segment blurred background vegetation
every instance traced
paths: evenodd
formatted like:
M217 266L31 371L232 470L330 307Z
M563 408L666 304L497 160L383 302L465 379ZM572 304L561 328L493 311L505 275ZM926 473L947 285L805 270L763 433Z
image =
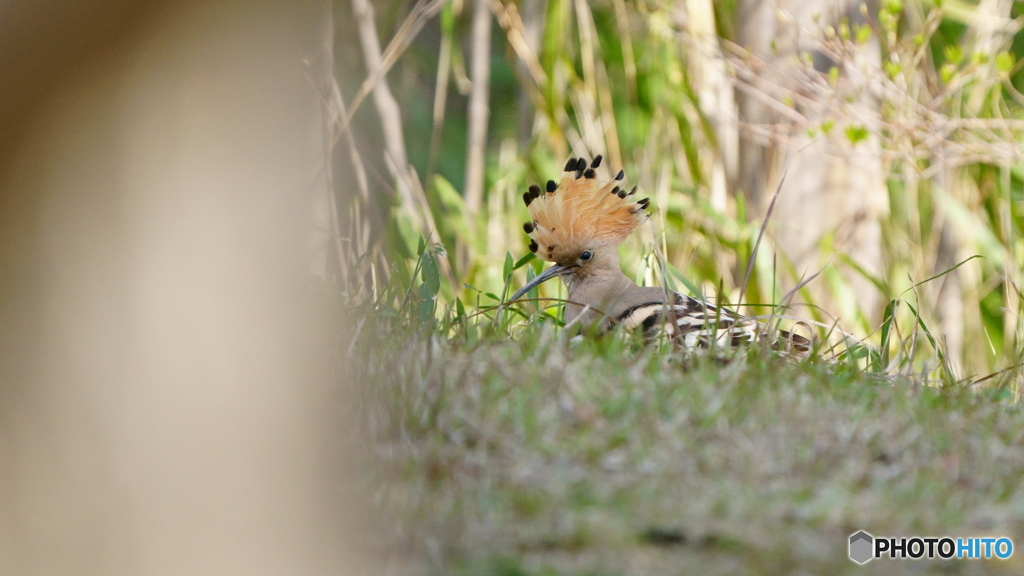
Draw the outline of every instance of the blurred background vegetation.
M528 216L520 198L528 185L557 177L567 157L604 155L603 178L621 169L654 202L653 223L622 249L625 271L641 283L659 283L728 300L750 315L764 314L803 281L790 312L855 334L878 347L885 363L912 358L915 371L944 367L953 378L979 377L1021 362L1020 284L1024 255L1021 233L1024 178L1020 141L1024 128L1024 35L1020 34L1024 5L1006 0L767 1L753 0L343 0L335 5L333 66L337 82L326 101L334 116L332 242L326 260L350 299L398 308L410 294L386 286L407 286L427 314L440 318L497 302L510 271L517 286L542 268L540 261L513 265L529 253L521 226ZM780 190L748 284L743 290L747 264L776 191ZM556 297L562 288L552 281L541 292ZM655 247L666 258L664 269L655 258Z

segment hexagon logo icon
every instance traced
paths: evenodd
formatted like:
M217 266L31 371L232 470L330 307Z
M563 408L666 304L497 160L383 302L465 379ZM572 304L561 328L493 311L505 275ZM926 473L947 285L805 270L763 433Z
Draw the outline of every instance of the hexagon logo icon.
M849 541L849 555L850 559L857 563L862 565L873 558L873 536L863 531L859 531L850 536Z

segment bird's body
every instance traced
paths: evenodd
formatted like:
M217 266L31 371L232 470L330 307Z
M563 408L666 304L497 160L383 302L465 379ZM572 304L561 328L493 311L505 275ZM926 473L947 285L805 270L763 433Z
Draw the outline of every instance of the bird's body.
M657 287L639 287L617 268L604 273L592 274L583 279L576 279L571 275L565 275L568 293L565 315L566 322L586 328L596 326L602 333L620 326L626 330L640 330L646 339L672 338L687 349L708 348L729 348L773 338L773 344L800 353L809 351L809 342L801 336L777 330L773 337L768 326L756 320L742 316L724 307L719 307L700 299Z
M570 159L560 184L550 180L544 193L535 185L523 196L533 218L523 228L531 237L530 248L542 258L556 263L509 299L515 300L540 283L557 276L561 276L569 290L565 310L566 322L586 328L595 326L602 332L617 326L641 330L646 338L669 337L688 349L734 346L766 340L775 348L803 354L810 350L810 342L802 336L771 328L765 324L695 298L657 287L640 287L622 273L616 248L647 215L643 212L648 206L648 200L632 201L636 188L628 192L618 186L625 176L621 170L612 181L598 184L595 172L601 160L599 155L588 168L584 159Z

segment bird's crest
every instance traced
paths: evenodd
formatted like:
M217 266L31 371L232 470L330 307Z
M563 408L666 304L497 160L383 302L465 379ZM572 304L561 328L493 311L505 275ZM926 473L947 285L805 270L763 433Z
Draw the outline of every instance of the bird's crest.
M523 196L532 220L524 225L524 229L531 238L530 249L543 259L555 262L565 249L582 246L589 242L597 242L614 245L621 244L648 215L643 211L648 207L649 199L635 200L636 186L628 191L622 187L625 172L620 170L612 180L602 183L597 180L596 171L602 158L599 154L589 165L584 158L569 158L560 181L548 180L545 190L534 184Z

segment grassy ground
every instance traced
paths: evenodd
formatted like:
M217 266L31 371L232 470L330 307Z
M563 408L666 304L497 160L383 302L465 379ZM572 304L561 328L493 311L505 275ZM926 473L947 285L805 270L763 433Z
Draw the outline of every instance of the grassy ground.
M363 420L369 448L378 464L370 480L383 510L394 518L390 534L396 573L513 575L714 574L828 574L865 573L1018 574L1024 571L1024 550L1005 561L873 561L863 568L847 559L847 537L861 528L876 535L1005 535L1024 546L1024 413L1005 390L925 387L906 379L886 379L811 363L795 364L756 353L725 366L709 362L685 362L672 350L647 349L615 338L568 344L549 326L533 326L514 338L484 338L470 345L427 336L410 338L385 323L370 322L349 350L364 386Z
M369 170L359 198L339 211L338 239L351 300L378 308L343 346L347 375L364 383L361 411L368 451L376 463L367 478L382 511L393 520L388 543L396 574L567 575L661 574L1024 573L1024 548L1009 561L961 562L874 561L861 568L847 558L847 538L857 530L892 536L1008 536L1024 547L1024 416L1015 401L1022 369L1021 277L1024 181L1019 170L1024 32L990 26L994 3L882 2L859 24L845 19L799 35L838 64L823 76L808 51L785 65L794 77L781 82L774 54L744 54L724 40L709 52L704 34L734 35L745 16L735 2L578 2L550 0L544 13L522 16L544 34L534 55L510 49L523 34L509 2L494 30L513 42L468 42L468 3L442 2L437 37L414 45L389 75L403 108L404 138L389 136L387 162L375 141L356 138ZM721 89L702 70L713 67L739 71L725 82L786 112L765 155L793 155L806 135L827 140L834 156L858 156L874 145L887 183L880 221L883 270L868 272L831 232L820 239L821 282L837 306L824 306L819 319L867 339L862 364L877 371L918 369L922 376L886 377L754 355L731 364L683 361L676 352L613 339L566 343L559 337L557 313L528 320L487 310L543 268L526 259L522 194L529 184L547 181L571 154L603 155L653 196L659 209L650 238L623 246L624 272L641 284L664 285L753 304L775 303L802 276L770 240L760 244L762 206L735 188L726 212L711 206L714 178L726 170L719 142L764 136L732 127L701 96ZM449 87L466 84L465 53L491 61L491 119L467 118L465 98ZM424 200L387 207L389 165L407 141ZM856 310L852 280L864 277L881 292L884 310ZM488 125L487 156L469 160L465 134L481 122ZM485 166L484 202L470 209L463 175ZM867 118L850 106L850 78L873 87ZM682 4L715 12L709 29L679 15ZM377 123L365 106L353 120L356 135L375 133ZM1004 370L981 391L952 382ZM398 52L408 31L398 10L389 12ZM878 40L883 66L868 66L860 47ZM363 73L347 65L358 77L340 85L349 104ZM828 304L801 291L796 302ZM814 306L779 312L818 315ZM552 281L537 296L560 295ZM360 178L336 178L347 189ZM353 152L353 175L364 168ZM335 60L350 63L354 48ZM753 262L749 279L740 263ZM424 106L433 91L433 114Z

